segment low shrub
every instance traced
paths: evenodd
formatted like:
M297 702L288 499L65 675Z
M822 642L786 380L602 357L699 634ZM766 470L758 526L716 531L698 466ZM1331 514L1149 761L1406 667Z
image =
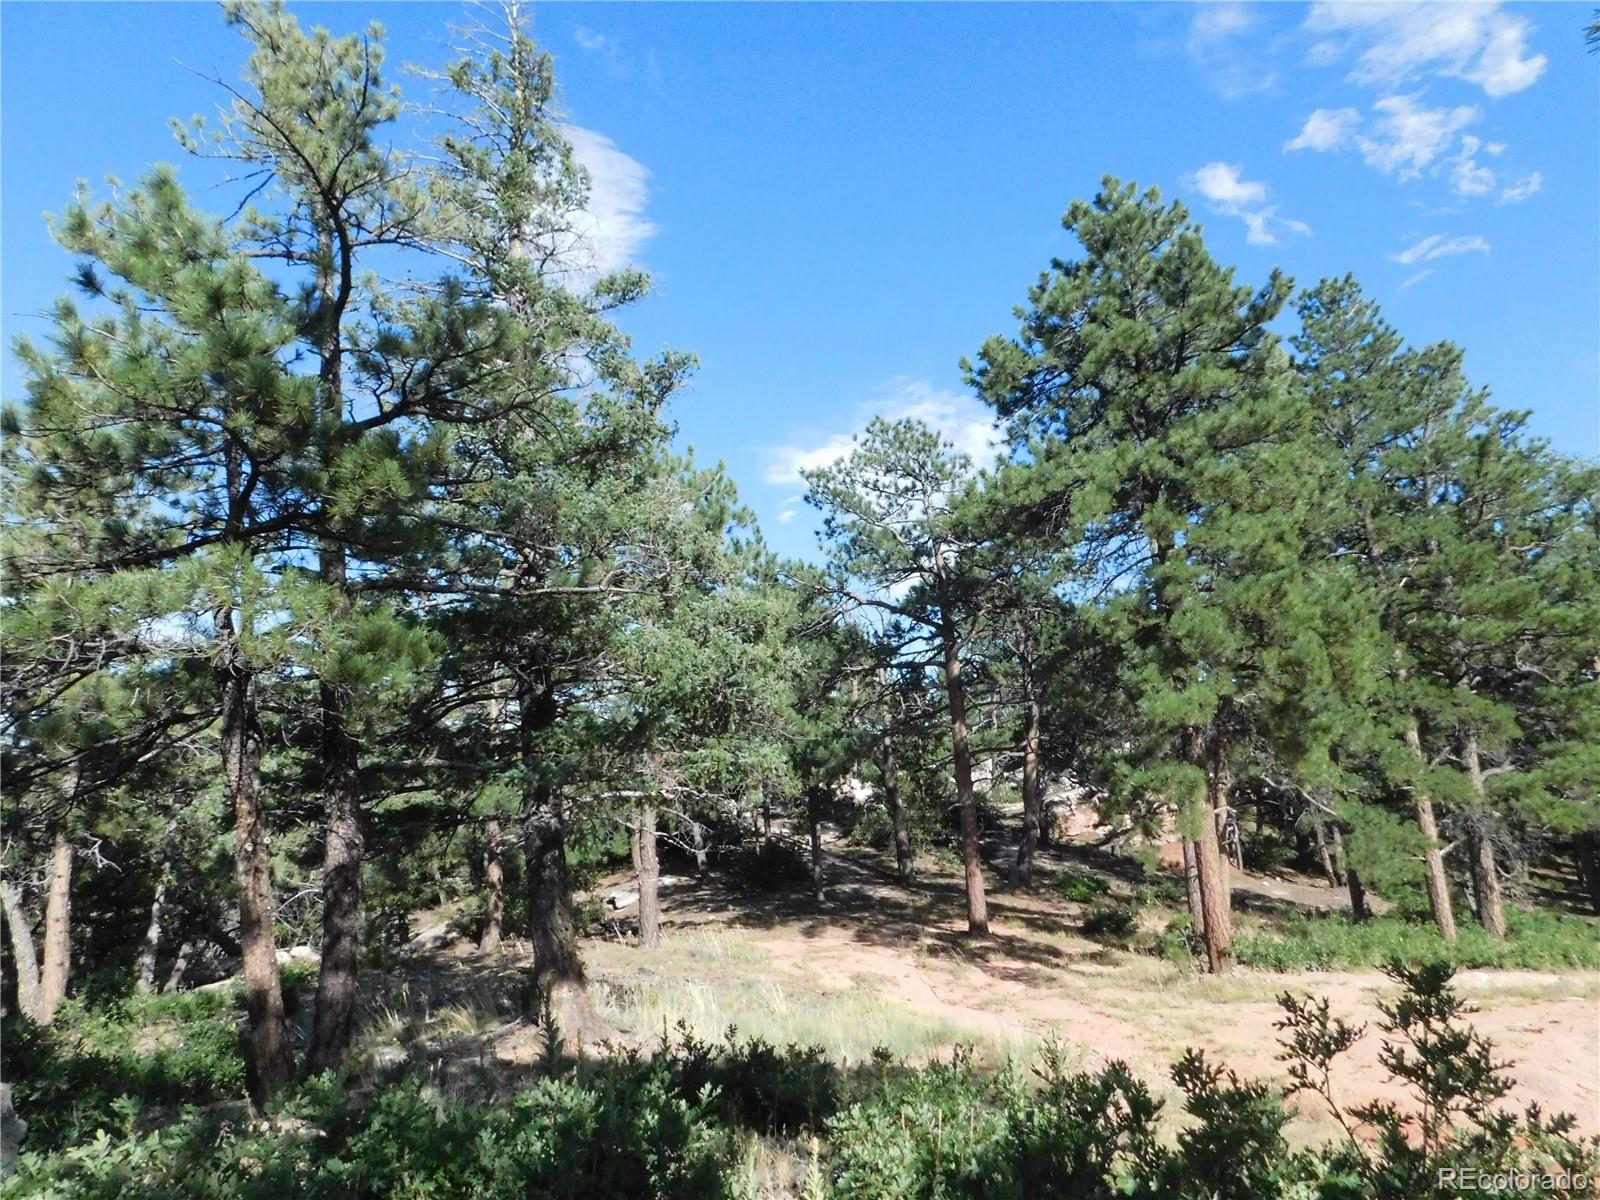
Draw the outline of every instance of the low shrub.
M840 1105L844 1082L841 1070L817 1046L790 1045L780 1050L759 1036L740 1040L736 1028L729 1028L721 1045L696 1038L685 1023L679 1023L676 1040L663 1037L659 1057L670 1065L677 1093L686 1097L715 1094L714 1107L730 1125L738 1125L764 1133L796 1134L805 1129L817 1129Z
M50 1027L40 1027L18 1016L8 1017L0 1034L4 1047L6 1080L13 1085L16 1107L27 1115L29 1148L55 1149L75 1143L102 1128L125 1128L146 1107L197 1105L245 1098L248 1054L238 1027L238 999L230 989L157 996L134 995L93 1010L69 1000Z
M1092 905L1085 914L1082 923L1082 928L1085 935L1099 941L1119 945L1128 945L1138 933L1140 908L1137 903L1121 900L1106 900Z
M647 1058L635 1050L575 1066L551 1049L540 1080L500 1100L445 1093L423 1073L390 1077L372 1094L331 1073L293 1090L261 1121L236 1104L185 1109L151 1129L131 1092L102 1105L97 1128L80 1122L70 1138L49 1115L69 1086L90 1087L89 1068L145 1052L109 1046L125 1036L137 1013L73 1014L78 1060L26 1026L6 1051L31 1057L28 1089L19 1088L25 1120L42 1122L56 1145L29 1138L6 1193L35 1200L200 1197L422 1200L426 1197L711 1200L752 1196L755 1184L741 1173L755 1134L813 1133L805 1195L846 1200L1108 1200L1125 1195L1180 1200L1446 1200L1463 1170L1513 1175L1498 1197L1581 1195L1548 1181L1600 1174L1600 1143L1576 1137L1573 1117L1497 1111L1510 1086L1505 1066L1468 1024L1447 963L1412 966L1385 964L1402 995L1381 1007L1382 1063L1409 1100L1345 1108L1333 1090L1331 1065L1366 1033L1331 1016L1326 1001L1280 996L1288 1088L1240 1077L1191 1050L1171 1070L1184 1110L1174 1138L1159 1099L1120 1062L1092 1072L1073 1072L1061 1047L1047 1043L1029 1077L1013 1065L993 1074L979 1068L968 1049L916 1068L875 1053L872 1067L848 1076L816 1050L728 1036L714 1044L680 1033ZM1293 1149L1283 1135L1297 1094L1322 1104L1345 1130L1345 1137L1316 1149ZM164 1061L192 1096L233 1080L227 1071L181 1070L172 1056ZM230 1013L210 999L192 1002L191 1019L204 1024ZM174 1012L162 1002L142 1002L161 1021ZM162 1086L154 1072L134 1081L140 1088ZM37 1071L65 1066L67 1083ZM200 1039L193 1063L209 1062Z
M1103 877L1074 871L1064 871L1057 878L1057 889L1065 900L1081 903L1090 903L1109 893L1110 885Z

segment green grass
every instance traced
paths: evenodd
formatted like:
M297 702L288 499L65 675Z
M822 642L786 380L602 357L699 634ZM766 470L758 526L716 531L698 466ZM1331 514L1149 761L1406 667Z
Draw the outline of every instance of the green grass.
M1239 963L1259 969L1285 971L1375 968L1394 958L1410 962L1439 960L1453 963L1456 967L1547 970L1600 970L1600 922L1539 911L1510 910L1507 916L1510 934L1504 940L1495 939L1470 919L1461 925L1456 942L1447 944L1433 925L1391 914L1354 923L1347 914L1337 913L1290 917L1241 934L1233 944Z

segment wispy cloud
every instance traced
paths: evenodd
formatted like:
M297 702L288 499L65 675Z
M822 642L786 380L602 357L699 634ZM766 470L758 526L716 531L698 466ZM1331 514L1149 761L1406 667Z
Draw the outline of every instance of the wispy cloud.
M896 377L879 389L875 397L858 408L854 428L771 448L765 476L766 482L777 485L800 483L804 472L829 465L851 453L857 437L874 415L893 421L910 419L920 421L937 431L960 452L969 456L979 468L989 465L1002 441L1001 434L990 410L969 393L937 388L925 381L908 377ZM780 524L793 518L779 514Z
M1355 107L1319 108L1307 118L1299 134L1284 144L1285 151L1358 149L1368 165L1405 183L1427 176L1443 179L1455 195L1465 198L1493 197L1502 186L1499 170L1477 156L1501 154L1507 147L1501 142L1484 142L1463 132L1484 116L1478 104L1438 105L1424 99L1425 89L1442 81L1463 81L1495 99L1533 86L1548 65L1546 57L1530 49L1530 21L1501 10L1496 3L1370 3L1359 0L1325 0L1312 6L1302 30L1316 38L1307 56L1311 63L1324 66L1353 58L1346 78L1354 84L1382 90L1365 120ZM1516 193L1514 184L1501 194Z
M1306 149L1325 152L1347 145L1361 122L1361 116L1357 109L1350 107L1335 109L1317 109L1307 119L1299 135L1284 144L1285 152Z
M579 268L603 274L636 263L643 246L658 230L646 215L649 172L643 165L620 149L609 137L580 126L565 126L562 132L572 147L575 158L587 170L592 184L588 204L579 224L583 261Z
M1490 3L1383 4L1338 0L1314 5L1305 23L1306 30L1322 37L1313 49L1313 60L1334 61L1350 48L1359 52L1348 78L1360 84L1388 87L1435 74L1458 78L1479 86L1489 96L1498 97L1521 91L1536 82L1547 67L1547 56L1529 52L1529 22Z
M1539 192L1543 185L1542 172L1534 171L1503 189L1497 201L1497 205L1505 205L1523 202Z
M1367 162L1384 173L1394 172L1402 182L1419 177L1424 169L1450 147L1458 132L1481 117L1481 110L1473 105L1430 108L1420 104L1417 95L1396 95L1380 99L1373 105L1376 115L1369 127L1369 133L1358 135L1356 140Z
M1253 6L1241 3L1210 3L1196 6L1190 25L1186 46L1189 56L1208 85L1227 99L1237 99L1269 89L1277 82L1277 76L1255 53L1248 39L1257 22Z
M583 25L577 25L573 31L574 39L582 50L599 60L612 75L625 78L632 75L631 63L618 42L610 36Z
M1476 155L1482 147L1480 139L1471 135L1464 135L1461 140L1459 153L1451 159L1451 187L1458 195L1467 196L1485 195L1493 191L1497 183L1497 176L1493 169L1476 161Z
M1403 251L1391 256L1392 260L1404 265L1435 260L1456 255L1476 252L1489 253L1490 244L1480 235L1459 235L1451 237L1439 234L1426 237Z
M1241 219L1246 227L1246 241L1258 245L1276 245L1282 232L1309 236L1311 228L1302 221L1277 216L1277 207L1267 203L1270 193L1265 184L1244 178L1240 166L1218 161L1201 166L1187 181L1207 202L1214 211Z

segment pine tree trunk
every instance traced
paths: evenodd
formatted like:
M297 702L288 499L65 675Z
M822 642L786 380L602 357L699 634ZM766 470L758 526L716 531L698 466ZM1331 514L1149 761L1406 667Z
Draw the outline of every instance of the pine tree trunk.
M166 878L162 878L158 884L151 904L150 913L136 972L136 992L149 993L154 992L157 958L159 953L163 913L168 885Z
M218 613L218 624L225 642L219 659L222 693L221 747L224 773L235 816L235 863L240 915L239 938L241 946L247 1017L253 1056L252 1098L259 1109L293 1075L293 1065L274 937L274 917L267 826L260 793L261 730L256 715L252 674L238 645L231 609ZM181 950L174 975L179 977L186 958Z
M38 1023L46 1025L51 1023L65 998L70 974L71 924L71 890L73 851L64 829L58 827L54 832L47 885L38 1000Z
M1349 864L1340 829L1335 824L1332 828L1334 845L1337 859L1347 887L1353 921L1358 922L1366 921L1370 915L1366 897L1366 892L1358 871Z
M882 735L879 751L880 770L882 775L884 798L891 822L898 880L902 885L911 885L914 877L914 865L909 826L909 815L899 790L893 736L887 726Z
M176 991L181 987L187 971L188 961L193 949L193 942L186 940L181 943L166 980L162 987L162 993L171 993Z
M1211 746L1209 752L1204 731L1196 730L1193 735L1195 744L1194 754L1207 774L1207 806L1195 841L1198 882L1204 919L1203 939L1206 947L1209 970L1213 973L1223 973L1232 966L1231 898L1227 864L1222 852L1217 830L1219 814L1227 809L1225 749L1218 738L1209 739Z
M1365 889L1356 870L1347 867L1346 876L1353 921L1364 922L1369 918L1370 914L1366 899Z
M499 819L491 817L485 823L484 873L486 894L486 912L478 948L479 954L488 955L496 953L501 946L505 903L505 875L501 857L502 827Z
M1448 942L1455 941L1457 934L1449 885L1432 802L1420 788L1414 792L1414 805L1417 821L1424 840L1424 865L1431 912L1443 938ZM1418 725L1413 721L1406 727L1405 738L1415 760L1420 764L1425 760Z
M825 901L822 839L819 798L815 788L807 792L807 813L811 851L811 879L814 904L822 905Z
M1326 830L1324 823L1319 820L1314 824L1314 841L1318 859L1325 877L1330 887L1339 887L1342 881L1330 850Z
M1229 888L1226 875L1227 869L1216 834L1214 822L1207 820L1202 822L1201 836L1196 840L1196 865L1203 917L1202 935L1206 946L1209 970L1215 974L1225 971L1232 966L1232 933Z
M1025 704L1025 724L1023 744L1023 775L1022 779L1023 831L1018 847L1013 883L1024 888L1033 885L1033 859L1040 841L1043 815L1043 791L1039 768L1041 710L1030 662L1024 661L1022 674Z
M535 1011L554 1020L563 1044L575 1052L588 1043L606 1038L615 1031L601 1019L594 1007L577 943L565 849L565 821L556 797L547 788L524 827L524 846L527 869L532 967L532 989Z
M1194 839L1184 838L1182 844L1184 859L1184 870L1186 897L1193 927L1197 935L1204 935L1204 910L1199 883L1198 866L1198 851Z
M323 729L322 755L326 809L323 896L322 946L314 1025L307 1061L308 1073L314 1074L343 1064L352 1040L357 992L361 930L363 833L361 824L358 746L349 726L350 698L348 689L325 683L320 689ZM324 579L343 583L343 555L337 551L337 566L325 558Z
M39 964L31 926L23 906L20 889L8 880L0 884L0 907L5 917L12 952L11 959L16 975L16 994L18 1010L30 1020L38 1023L40 982Z
M1220 735L1215 744L1219 747L1215 756L1212 789L1218 836L1226 859L1234 868L1243 873L1244 867L1241 844L1236 818L1231 803L1231 775L1228 767L1225 749L1221 749Z
M175 807L162 835L158 848L158 879L136 972L136 992L153 993L155 989L155 976L160 947L162 922L172 875L171 851L173 838L178 825L178 813Z
M1496 859L1486 811L1469 815L1467 823L1471 875L1481 925L1495 938L1504 938L1507 930ZM1476 733L1470 730L1463 738L1462 750L1469 781L1480 803L1487 806L1488 798Z
M353 1031L358 979L362 914L362 860L364 845L360 808L359 747L350 726L353 700L349 687L324 680L319 689L322 731L321 760L325 808L322 946L314 1025L307 1057L307 1072L315 1073L341 1065L349 1053ZM342 367L344 314L353 290L353 250L341 224L345 214L331 208L318 211L317 318L318 387L321 416L329 440L322 446L323 466L330 469L338 452L337 433L345 423ZM342 543L329 538L319 547L319 578L338 597L341 612L349 607L346 553Z
M1471 867L1471 875L1480 923L1494 937L1503 938L1507 931L1497 865L1492 839L1478 818L1472 818L1467 826Z
M1328 829L1331 842L1333 870L1335 879L1341 884L1347 883L1347 873L1348 865L1341 830L1337 824L1329 824Z
M1574 858L1577 865L1580 881L1588 893L1591 905L1596 914L1600 914L1600 834L1589 832L1578 835L1574 843Z
M985 890L978 836L977 815L967 723L964 685L957 636L953 625L946 622L941 630L954 762L954 769L961 824L961 840L964 865L968 931L970 935L987 936L989 932Z
M708 862L708 855L705 838L705 825L697 819L690 819L690 826L692 851L695 859L695 870L697 876L703 876L707 870Z
M637 880L639 896L639 935L641 947L652 949L660 946L659 871L656 812L654 803L641 803L637 809L635 831L637 842Z
M541 772L539 736L553 727L560 715L548 664L535 652L524 662L518 691L520 755L523 769L523 835L531 953L531 991L535 1013L549 1015L562 1035L562 1043L573 1051L614 1032L597 1014L590 995L577 941L565 847L565 812L557 793Z

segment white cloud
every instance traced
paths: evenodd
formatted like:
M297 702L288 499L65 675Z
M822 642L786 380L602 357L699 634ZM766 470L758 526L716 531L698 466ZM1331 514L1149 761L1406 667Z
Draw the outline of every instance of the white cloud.
M1347 143L1360 123L1360 113L1354 108L1346 107L1338 109L1317 109L1307 119L1299 135L1284 144L1284 151L1307 149L1321 152L1335 149Z
M1466 196L1484 195L1494 191L1498 178L1492 169L1477 162L1475 156L1482 145L1480 139L1471 135L1464 135L1461 140L1461 148L1458 154L1451 159L1451 182L1453 190L1459 195Z
M1542 75L1548 60L1543 54L1530 54L1527 42L1530 26L1526 19L1503 12L1492 3L1379 4L1339 0L1314 5L1305 23L1307 30L1318 35L1342 35L1348 44L1363 47L1349 78L1358 83L1386 87L1434 74L1458 78L1479 86L1492 98L1529 88ZM1313 49L1314 58L1330 62L1335 41L1326 36Z
M1262 183L1245 179L1239 166L1218 161L1206 164L1193 173L1188 182L1217 212L1241 219L1245 223L1247 243L1258 245L1278 244L1278 234L1283 232L1310 235L1310 227L1301 221L1278 217L1276 206L1267 204L1269 189Z
M1224 209L1233 210L1249 205L1257 205L1266 200L1267 190L1264 184L1244 179L1240 173L1240 167L1216 161L1199 168L1192 177L1193 186L1209 201Z
M1209 3L1196 6L1188 33L1187 48L1189 55L1208 84L1227 99L1236 99L1266 90L1276 84L1277 76L1244 45L1244 36L1252 30L1256 22L1252 6L1241 3Z
M1428 108L1420 105L1415 95L1395 95L1381 99L1374 104L1376 115L1370 126L1370 134L1359 135L1356 139L1366 161L1384 173L1397 172L1401 181L1417 178L1428 165L1447 149L1458 132L1481 116L1481 110L1474 106Z
M1536 194L1542 189L1542 172L1535 171L1503 189L1497 202L1498 206L1522 202Z
M649 171L621 149L607 136L579 126L565 126L562 132L572 147L575 158L588 171L592 185L586 210L578 224L582 248L578 270L603 274L635 263L644 244L658 231L646 215Z
M880 389L877 397L859 408L854 430L774 448L770 452L765 478L769 484L790 484L802 481L802 472L824 467L848 455L855 446L855 438L874 415L893 421L910 419L920 421L940 433L956 450L969 456L978 468L989 465L1003 439L990 410L969 393L940 389L924 381L907 377L895 377ZM780 513L780 524L790 520Z
M1421 282L1430 276L1434 273L1434 268L1425 268L1407 277L1400 285L1400 290L1407 290Z
M1392 256L1392 260L1404 265L1434 260L1450 256L1475 252L1489 253L1490 244L1480 235L1458 235L1453 237L1437 234L1425 238L1403 251Z

